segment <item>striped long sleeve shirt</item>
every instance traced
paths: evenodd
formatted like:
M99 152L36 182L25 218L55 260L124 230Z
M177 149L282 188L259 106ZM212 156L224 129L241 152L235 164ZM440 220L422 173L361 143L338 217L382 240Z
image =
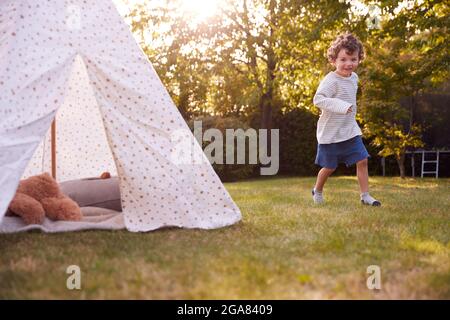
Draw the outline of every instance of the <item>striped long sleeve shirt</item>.
M321 114L317 126L317 139L319 144L327 144L341 142L352 138L358 135L362 135L362 131L358 125L355 118L357 110L356 101L356 96L358 85L358 77L356 73L352 72L351 76L347 77L342 76L333 71L325 76L320 83L313 100L314 105L321 109ZM351 105L353 111L347 115L347 111Z

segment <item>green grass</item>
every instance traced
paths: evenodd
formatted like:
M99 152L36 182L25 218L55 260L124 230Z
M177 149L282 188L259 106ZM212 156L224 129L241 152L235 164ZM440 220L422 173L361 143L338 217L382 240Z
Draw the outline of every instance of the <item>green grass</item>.
M125 299L361 299L411 299L450 299L450 179L428 179L370 178L371 192L384 203L379 209L360 205L356 178L343 176L330 178L324 193L327 204L315 207L309 193L315 178L275 178L227 184L227 188L243 212L243 222L230 227L211 231L197 230L170 229L138 234L125 231L92 231L57 234L34 232L0 236L0 298ZM66 287L66 267L74 264L80 266L82 273L81 281L82 289L70 291ZM366 288L367 270L368 265L377 265L381 267L382 290L373 291Z

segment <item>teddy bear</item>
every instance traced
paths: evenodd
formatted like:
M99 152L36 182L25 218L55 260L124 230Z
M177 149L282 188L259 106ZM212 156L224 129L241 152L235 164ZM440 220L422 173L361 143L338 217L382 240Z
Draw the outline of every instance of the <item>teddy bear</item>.
M21 181L20 182L15 195L9 205L9 211L13 214L21 217L26 224L42 224L46 216L52 220L63 220L78 221L82 219L82 213L80 208L77 203L62 193L60 189L59 185L55 179L47 173L44 173L39 175L33 176Z

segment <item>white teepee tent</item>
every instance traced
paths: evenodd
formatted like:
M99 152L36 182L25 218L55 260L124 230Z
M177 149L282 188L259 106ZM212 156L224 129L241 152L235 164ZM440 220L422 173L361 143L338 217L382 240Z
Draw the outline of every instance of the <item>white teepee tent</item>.
M0 223L21 178L51 170L50 134L48 129L56 115L56 179L60 181L96 176L105 170L119 175L121 197L125 227L131 231L149 231L165 226L176 226L190 228L217 228L233 224L241 219L240 212L206 158L149 61L134 39L128 27L110 0L85 1L81 0L29 0L23 1L1 0L0 8ZM196 162L183 161L188 153ZM180 137L188 138L189 143L180 144Z

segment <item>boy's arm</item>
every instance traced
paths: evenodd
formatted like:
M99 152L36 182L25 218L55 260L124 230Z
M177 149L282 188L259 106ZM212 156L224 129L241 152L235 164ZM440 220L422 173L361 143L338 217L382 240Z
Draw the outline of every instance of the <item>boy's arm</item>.
M335 82L329 79L325 79L325 80L321 82L319 86L313 99L313 103L322 110L326 110L334 113L341 114L347 114L352 104L344 101L338 98L331 98L336 93L336 89Z

